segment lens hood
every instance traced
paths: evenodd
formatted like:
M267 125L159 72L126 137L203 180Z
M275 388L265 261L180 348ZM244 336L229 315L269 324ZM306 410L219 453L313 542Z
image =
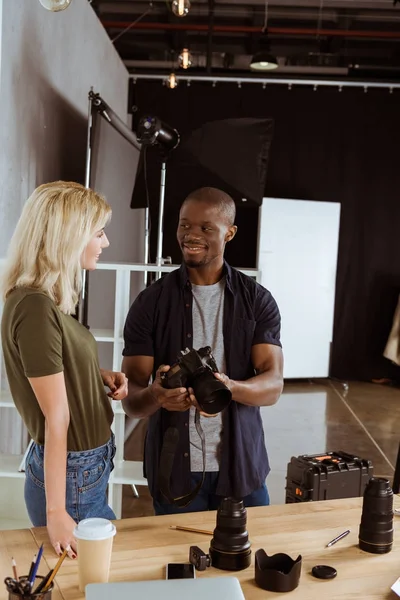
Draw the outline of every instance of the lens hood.
M270 556L262 549L255 552L255 580L258 586L265 590L275 592L289 592L297 588L300 579L302 560L301 554L294 560L286 554L280 553Z

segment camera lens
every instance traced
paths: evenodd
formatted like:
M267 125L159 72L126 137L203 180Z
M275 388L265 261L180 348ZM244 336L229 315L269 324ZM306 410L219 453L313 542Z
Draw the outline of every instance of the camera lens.
M222 501L217 513L217 521L210 547L210 554L212 566L222 570L235 571L241 570L247 568L251 562L251 552L247 529L247 512L242 501L238 501L231 498L226 498Z
M192 385L194 392L194 394L202 411L208 414L216 414L220 412L228 406L232 398L230 390L209 371L208 371L193 379Z
M392 549L393 537L393 492L387 479L383 478L371 478L365 488L364 495L361 521L359 531L359 548L370 553L381 554L388 553Z

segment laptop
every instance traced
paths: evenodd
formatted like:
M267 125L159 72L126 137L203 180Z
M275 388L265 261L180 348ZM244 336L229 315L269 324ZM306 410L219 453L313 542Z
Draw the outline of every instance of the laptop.
M190 598L190 600L220 600L224 599L235 600L245 600L240 584L236 577L221 577L171 580L158 580L131 582L88 584L86 588L86 600L178 600Z

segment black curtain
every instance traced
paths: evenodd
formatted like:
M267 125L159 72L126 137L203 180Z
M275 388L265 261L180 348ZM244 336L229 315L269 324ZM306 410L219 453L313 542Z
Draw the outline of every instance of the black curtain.
M169 90L158 81L139 80L131 89L130 104L139 107L138 115L143 113L154 114L184 134L211 120L242 117L269 118L274 119L274 134L269 161L265 196L341 203L341 221L335 307L335 318L331 368L331 377L352 379L368 379L381 377L400 378L399 369L382 356L400 290L400 181L398 141L400 137L399 92L390 93L387 89L369 89L366 94L363 88L321 88L269 85L264 90L261 85L249 84L219 83L214 87L209 83L194 83L189 87L182 83L176 90ZM234 248L230 248L227 257L235 267L252 267L256 265L257 207L240 207L238 213L239 234ZM175 241L176 209L171 212L166 206L165 251L179 261L179 254ZM151 203L158 205L157 195L151 195Z

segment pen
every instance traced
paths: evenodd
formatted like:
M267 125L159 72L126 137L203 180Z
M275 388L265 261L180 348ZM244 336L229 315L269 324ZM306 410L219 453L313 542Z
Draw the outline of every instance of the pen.
M184 531L209 535L213 536L213 531L204 530L181 526L170 526L170 529L174 529Z
M39 565L43 552L43 543L40 547L40 548L37 555L35 564L29 580L29 582L32 586L34 582L36 577Z
M28 575L27 579L29 583L30 580L35 566L37 555L35 554L32 561Z
M347 536L350 532L350 530L346 530L338 536L329 542L326 547L330 547L335 544L342 539Z

